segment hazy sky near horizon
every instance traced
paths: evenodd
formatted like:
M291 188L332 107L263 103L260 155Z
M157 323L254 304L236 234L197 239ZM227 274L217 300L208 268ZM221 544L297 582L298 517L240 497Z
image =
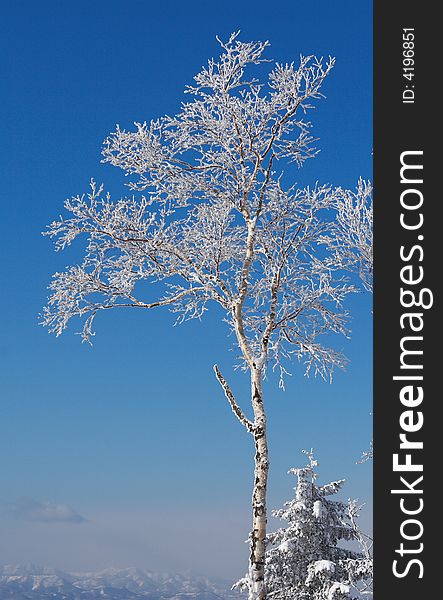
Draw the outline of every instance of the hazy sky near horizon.
M97 321L93 348L81 343L73 326L58 340L37 324L51 274L80 259L80 244L63 254L54 254L51 242L39 233L62 212L64 198L87 190L90 177L103 181L114 195L125 193L123 172L100 162L101 141L115 128L177 111L185 87L209 57L219 54L215 34L223 38L240 28L242 40L270 39L269 56L286 63L298 59L299 54L335 55L338 63L323 87L327 96L310 115L321 153L293 177L303 185L317 181L353 187L359 176L371 178L372 124L372 5L370 1L329 0L265 2L261 0L177 3L167 0L157 4L136 0L54 1L17 1L3 5L0 50L3 87L0 159L2 166L1 307L0 382L0 563L36 562L64 569L86 569L133 565L162 570L188 570L227 577L241 576L246 566L253 451L250 439L232 415L211 370L217 361L239 395L248 393L248 381L231 370L234 357L225 328L216 310L204 320L172 328L175 317L166 311L102 315ZM322 481L346 477L345 497L371 498L371 464L354 464L371 439L371 297L362 293L351 301L353 338L339 343L351 361L346 372L337 373L332 385L306 378L296 363L284 394L272 378L265 387L268 402L271 469L269 504L272 509L290 497L294 483L285 471L304 462L301 449L315 447Z

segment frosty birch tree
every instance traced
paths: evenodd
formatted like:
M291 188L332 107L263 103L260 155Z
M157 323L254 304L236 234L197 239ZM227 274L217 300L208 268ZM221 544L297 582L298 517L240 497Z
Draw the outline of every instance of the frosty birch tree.
M114 200L92 181L90 193L67 200L65 206L68 216L52 223L47 234L56 239L56 248L60 251L80 236L86 239L84 262L54 275L43 321L50 331L60 335L74 316L83 320L82 338L88 342L93 334L94 318L103 311L124 308L150 309L168 307L182 320L202 317L212 304L218 304L235 336L241 366L249 374L251 386L250 404L252 419L216 365L216 376L236 417L253 438L255 456L249 572L250 599L265 599L264 570L267 513L266 496L269 467L265 409L262 384L268 365L278 368L283 379L286 360L293 356L305 363L306 371L329 378L334 368L344 365L344 356L323 344L325 333L346 334L346 313L341 306L346 296L355 289L344 277L350 261L341 253L339 208L346 199L364 200L366 185L361 181L354 192L327 185L299 189L289 183L293 169L316 154L305 115L322 95L321 88L335 61L302 55L298 64L272 64L266 84L258 82L246 72L265 61L262 56L268 42L242 43L234 33L226 43L221 43L222 53L218 60L212 60L196 75L194 84L186 89L189 98L177 115L137 124L132 132L118 128L104 141L103 160L124 169L134 195Z

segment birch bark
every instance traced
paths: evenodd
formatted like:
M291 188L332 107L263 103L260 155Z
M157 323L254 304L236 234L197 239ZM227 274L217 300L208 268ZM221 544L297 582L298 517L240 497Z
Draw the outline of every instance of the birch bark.
M264 600L266 596L266 588L264 579L265 573L265 562L267 513L266 500L269 466L266 426L266 416L263 402L262 383L262 368L256 368L251 371L251 385L252 403L254 414L254 426L253 433L255 448L254 482L252 500L252 523L249 570L250 588L249 596L250 600Z

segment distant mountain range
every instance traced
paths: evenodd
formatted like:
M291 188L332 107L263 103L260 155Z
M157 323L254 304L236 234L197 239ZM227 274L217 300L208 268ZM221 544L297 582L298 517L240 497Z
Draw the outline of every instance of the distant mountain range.
M187 575L173 575L165 573L159 573L137 568L109 569L97 572L67 572L29 565L25 566L0 566L0 600L147 600L241 600L244 596L231 590L229 583L215 582L203 577Z

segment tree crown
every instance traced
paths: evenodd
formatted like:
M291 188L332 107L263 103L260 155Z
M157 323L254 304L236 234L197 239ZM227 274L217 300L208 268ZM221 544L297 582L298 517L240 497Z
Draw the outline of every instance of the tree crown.
M267 61L262 57L268 42L239 42L237 32L226 43L220 42L223 51L218 60L210 60L186 90L190 98L177 115L137 124L132 132L118 128L104 141L103 160L124 169L134 195L114 200L92 181L90 193L66 200L65 207L70 216L52 222L46 234L56 239L56 250L61 250L81 236L87 237L83 262L53 276L49 301L43 316L43 324L59 336L73 317L83 318L82 340L91 340L94 318L100 311L121 307L151 308L168 305L182 320L202 317L211 301L221 306L237 338L245 366L264 366L269 359L285 373L284 361L292 355L306 361L306 367L327 378L335 366L344 366L344 356L323 345L322 336L328 332L347 334L344 298L355 290L345 273L357 269L365 280L369 274L370 249L365 256L370 234L370 184L360 180L355 191L319 184L301 189L285 183L293 168L316 154L306 114L321 96L321 86L334 65L334 58L300 57L299 64L272 65L266 84L249 77L249 68ZM158 284L148 288L142 282Z

